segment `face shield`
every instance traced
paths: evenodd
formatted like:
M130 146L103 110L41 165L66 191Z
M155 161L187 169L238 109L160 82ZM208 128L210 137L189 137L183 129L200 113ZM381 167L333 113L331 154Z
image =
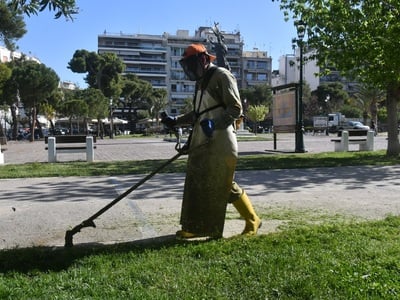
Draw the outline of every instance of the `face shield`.
M198 55L192 55L186 58L181 59L179 62L183 69L186 75L191 81L195 81L201 78L203 72L202 71L202 67L200 61L200 54L196 54Z

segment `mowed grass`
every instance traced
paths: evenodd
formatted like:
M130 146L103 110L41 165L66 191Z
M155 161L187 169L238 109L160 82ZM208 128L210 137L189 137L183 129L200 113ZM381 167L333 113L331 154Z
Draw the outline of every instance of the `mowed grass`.
M263 220L281 220L282 225L273 233L251 237L239 236L227 239L198 242L181 242L169 236L156 239L110 245L81 245L70 248L35 247L0 251L0 299L400 299L400 216L390 216L383 220L367 221L346 218L342 216L318 216L318 212L293 211L260 212ZM330 167L352 165L390 165L399 164L399 158L388 158L384 151L364 152L240 156L238 170L247 170ZM142 174L151 172L166 160L141 161L94 163L79 162L65 163L38 163L19 165L5 165L0 168L0 178L36 177L45 176L90 176L97 175ZM165 168L163 172L184 172L186 159L182 158Z
M240 156L238 161L237 170L257 170L280 169L303 168L330 167L358 165L379 165L377 166L400 164L400 157L387 157L385 150L380 151L366 152L337 152L315 153L289 154L267 154L245 155ZM33 163L4 165L0 167L0 179L11 178L42 177L67 176L98 176L102 175L109 176L133 174L145 174L151 172L166 162L168 160L149 160L137 161L134 160L130 161L121 161L99 162L90 163L80 161L76 162L58 163ZM186 162L187 156L183 156L160 171L163 172L185 172Z
M398 299L400 295L400 217L389 217L384 220L365 222L347 222L341 221L291 226L276 233L247 238L241 237L203 242L179 242L172 238L144 243L130 243L95 247L14 249L0 252L0 299L7 299Z

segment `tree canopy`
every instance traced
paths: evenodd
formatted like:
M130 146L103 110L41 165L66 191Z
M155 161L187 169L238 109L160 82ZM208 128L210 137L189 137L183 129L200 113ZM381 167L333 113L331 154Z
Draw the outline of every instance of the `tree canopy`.
M44 11L47 7L49 11L54 11L56 20L62 16L66 17L68 19L73 20L74 15L78 13L79 9L76 5L75 0L14 0L5 0L9 7L15 11L19 11L29 16L32 15L36 15L40 12Z
M253 122L253 131L256 135L257 131L257 126L261 121L265 120L267 113L268 115L269 109L267 106L263 105L250 105L246 113L246 118Z
M12 91L10 92L14 93L18 90L20 96L25 106L31 108L43 101L57 88L60 79L53 69L47 67L43 64L40 64L34 61L21 61L12 70L12 74L9 80L8 87L11 87ZM10 97L11 99L15 99L15 97Z
M120 84L120 75L125 69L125 65L121 59L114 53L105 53L99 54L82 49L83 50L76 50L72 58L68 64L68 68L77 73L87 73L85 80L91 88L97 88L101 90L106 97L120 96L123 87Z
M57 19L63 16L67 19L72 20L74 19L74 15L78 13L79 9L76 5L75 0L0 0L0 42L3 42L7 49L15 50L15 42L22 37L27 32L25 23L23 17L24 14L28 16L35 15L45 10L46 8L50 11L54 11L55 15L53 16Z
M241 96L243 99L247 99L247 101L253 105L258 105L262 104L269 105L272 101L272 91L271 87L267 84L262 84L258 85L252 86L247 89L244 89L240 91Z
M31 132L33 132L33 128L35 128L36 116L37 110L41 103L47 101L47 98L51 96L58 87L59 78L55 71L47 67L43 64L40 64L34 61L19 60L17 61L12 61L9 65L12 69L12 73L10 77L4 85L3 95L2 96L5 102L11 106L15 101L15 99L20 98L24 105L25 111L27 115L30 115L31 126ZM31 140L33 140L33 135L31 135Z
M338 0L334 1L326 0L271 0L280 3L281 9L288 20L292 18L296 21L302 20L305 25L307 43L309 47L316 50L315 55L318 64L324 72L333 66L347 77L356 79L369 85L386 90L387 94L388 118L388 155L399 155L400 149L397 128L397 103L400 99L400 61L398 57L400 26L400 13L398 0Z
M0 0L0 42L3 42L6 48L13 50L15 47L15 41L21 38L26 32L26 25L24 21L21 13L15 10L11 10L7 4L6 0Z

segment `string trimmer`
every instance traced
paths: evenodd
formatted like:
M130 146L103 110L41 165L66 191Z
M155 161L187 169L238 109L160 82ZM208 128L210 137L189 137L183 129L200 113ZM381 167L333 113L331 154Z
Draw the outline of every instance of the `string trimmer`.
M187 154L191 151L208 143L208 140L204 143L197 146L192 149L188 150L190 141L190 135L188 141L182 148L180 144L180 139L177 140L177 143L175 148L178 152L177 154L161 165L130 188L123 193L118 196L114 200L84 221L70 230L67 230L65 236L65 247L73 247L73 238L74 234L80 232L82 228L89 227L96 227L94 220L97 218L113 206L147 181L164 168L180 157L182 155Z

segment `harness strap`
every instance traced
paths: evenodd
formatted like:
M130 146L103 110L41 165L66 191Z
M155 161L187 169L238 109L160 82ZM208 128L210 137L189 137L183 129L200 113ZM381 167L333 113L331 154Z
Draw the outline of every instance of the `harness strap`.
M225 109L225 106L222 102L221 104L217 104L213 106L203 110L204 111L198 112L196 114L196 119L200 117L203 114L210 111L220 107L224 107Z
M195 121L203 114L219 107L226 107L223 103L215 105L204 110L200 112L201 111L196 111L196 101L199 88L199 84L197 83L196 82L195 89L195 90L193 102L193 110L195 117ZM212 76L218 67L217 66L213 66L208 69L208 70L204 76L203 80L200 87L201 92L200 96L199 107L201 106L204 90L206 89L209 82ZM189 135L188 139L185 145L179 150L183 154L189 153L188 152L190 145L193 131L191 131Z
M203 94L206 89L211 78L214 73L217 69L219 67L215 66L211 66L208 70L204 76L203 80L202 80L200 88L201 92L200 97L198 108L200 108L203 97ZM197 95L199 87L197 83L196 85L194 99L194 109L196 120L203 114L209 111L222 106L224 107L224 104L218 104L214 106L207 108L204 110L200 112L201 111L196 111L196 103Z

